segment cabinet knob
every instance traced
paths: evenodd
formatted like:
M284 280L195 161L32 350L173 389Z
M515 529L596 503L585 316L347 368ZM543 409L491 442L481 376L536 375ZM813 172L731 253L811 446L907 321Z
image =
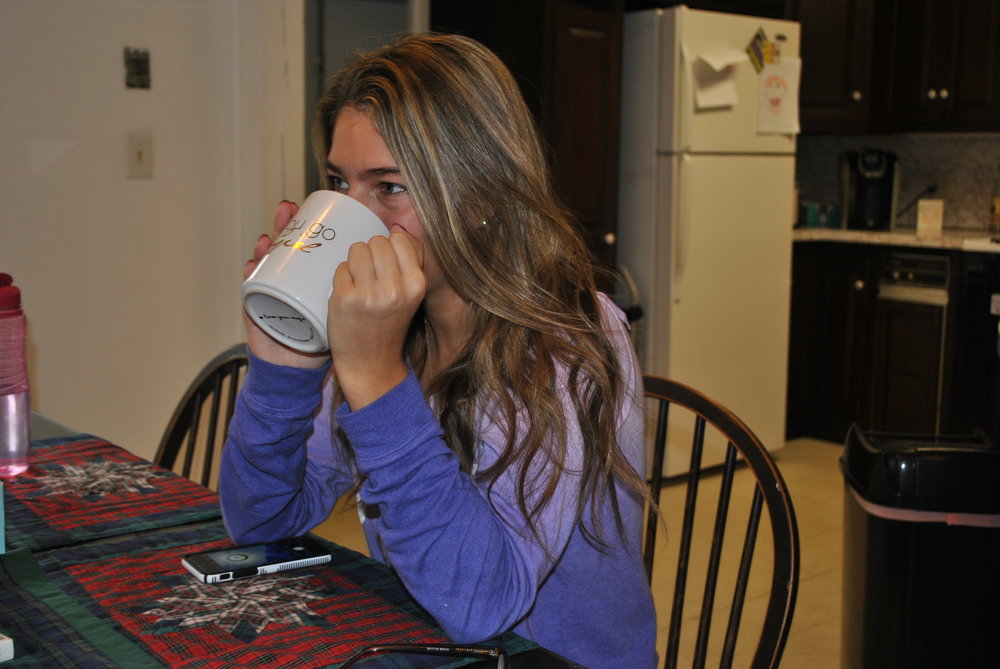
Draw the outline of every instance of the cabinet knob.
M858 102L862 101L863 99L863 95L861 91L859 90L854 90L851 95L853 101Z
M606 245L611 246L615 245L616 241L616 234L612 232L608 232L602 237Z
M862 279L856 279L854 282L854 289L857 291L863 291L865 288L865 281Z
M938 95L937 91L933 89L929 89L927 93L927 98L931 100L933 100L937 99Z
M940 90L939 95L940 99L944 100L948 99L950 94L949 93L948 89L944 88Z

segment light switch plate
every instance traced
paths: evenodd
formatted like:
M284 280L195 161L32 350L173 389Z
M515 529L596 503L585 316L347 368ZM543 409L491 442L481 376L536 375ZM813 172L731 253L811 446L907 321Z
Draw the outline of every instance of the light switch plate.
M153 175L153 145L151 133L143 132L133 132L128 134L128 178L133 179L151 179Z

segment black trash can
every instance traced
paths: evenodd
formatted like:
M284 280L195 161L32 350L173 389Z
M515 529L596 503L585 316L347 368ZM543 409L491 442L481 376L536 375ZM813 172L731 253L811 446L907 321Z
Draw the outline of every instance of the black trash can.
M882 433L865 433L853 425L848 434L841 462L845 485L842 635L842 669L1000 668L1000 450L983 434L967 437L932 437Z

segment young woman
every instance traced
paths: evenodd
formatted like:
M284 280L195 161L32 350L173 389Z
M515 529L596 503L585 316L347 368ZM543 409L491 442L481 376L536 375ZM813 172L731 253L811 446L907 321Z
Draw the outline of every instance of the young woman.
M622 313L595 287L591 260L569 216L554 199L536 129L511 75L490 50L459 36L413 35L349 63L339 74L316 112L316 143L328 186L362 202L381 218L391 235L355 245L335 275L328 320L331 354L311 357L283 348L246 320L251 363L225 447L220 487L226 523L235 542L271 540L308 532L327 517L338 497L355 490L372 556L392 566L412 594L456 641L478 642L510 629L590 668L655 666L655 615L640 556L645 486L641 382ZM283 201L275 217L276 232L295 214L295 205ZM262 235L247 266L248 274L271 241Z

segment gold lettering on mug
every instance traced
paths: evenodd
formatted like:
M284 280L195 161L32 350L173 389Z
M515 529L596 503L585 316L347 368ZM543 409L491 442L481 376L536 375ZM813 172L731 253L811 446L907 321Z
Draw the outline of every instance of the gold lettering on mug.
M307 253L322 246L322 241L317 241L313 243L307 243L307 240L315 240L332 241L336 236L336 231L332 228L325 226L318 222L312 223L305 232L301 233L295 242L291 239L296 231L300 231L307 221L297 218L293 218L267 251L269 253L276 248L281 246L288 247Z

